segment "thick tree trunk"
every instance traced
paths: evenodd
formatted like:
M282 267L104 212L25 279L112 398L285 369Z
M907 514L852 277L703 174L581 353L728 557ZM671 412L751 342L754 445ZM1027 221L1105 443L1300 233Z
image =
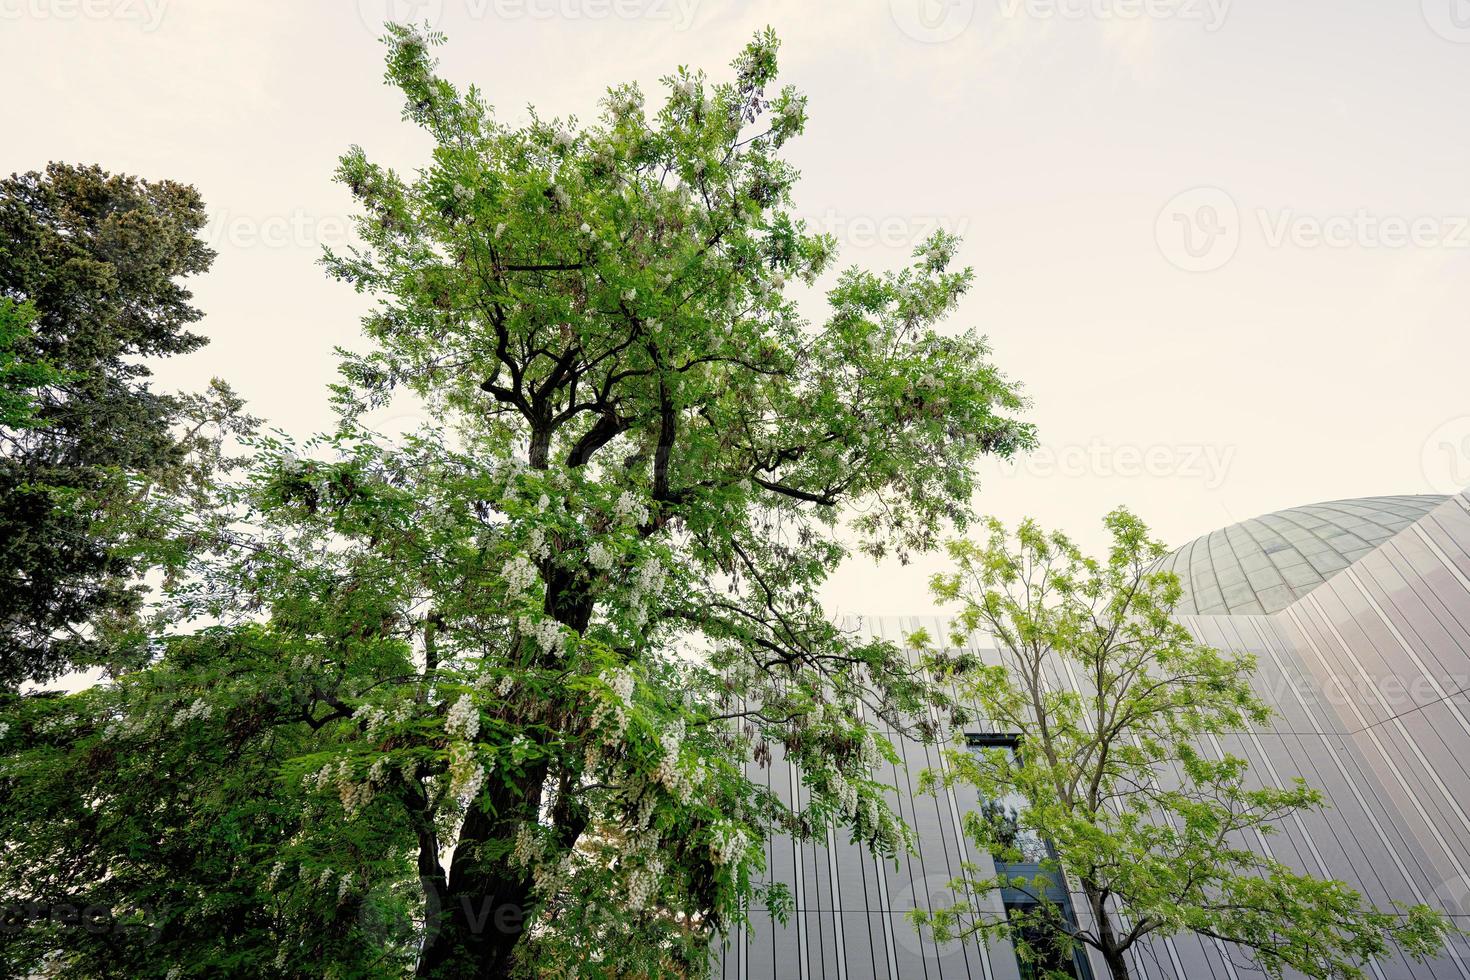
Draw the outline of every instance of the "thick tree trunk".
M416 973L423 978L499 978L509 976L531 907L533 884L529 869L513 864L508 854L492 857L481 854L477 844L512 840L521 823L537 820L550 770L545 762L527 769L519 778L508 783L494 782L487 799L467 812L453 853L444 895L426 894L426 934ZM593 610L592 600L576 587L576 573L550 566L545 610L556 620L580 632L585 631ZM585 816L570 812L557 801L558 836L563 847L573 847L585 824Z
M535 818L547 769L539 765L514 784L491 791L490 805L475 807L467 814L452 861L446 893L436 901L429 895L426 943L417 972L420 977L435 978L463 977L496 978L508 976L517 946L522 938L532 890L528 869L513 866L506 856L489 858L478 855L475 844L511 838L521 820Z

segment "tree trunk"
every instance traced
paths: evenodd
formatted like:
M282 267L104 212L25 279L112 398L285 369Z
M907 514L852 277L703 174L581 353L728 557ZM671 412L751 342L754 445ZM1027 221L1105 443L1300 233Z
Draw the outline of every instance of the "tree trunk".
M511 865L508 854L491 859L478 854L475 844L510 838L521 821L535 818L547 769L540 764L515 783L492 790L490 804L472 808L466 817L452 861L446 893L436 902L428 895L425 944L416 975L427 978L471 977L498 978L509 975L516 948L522 938L533 885L527 869Z
M550 772L549 763L541 762L510 783L498 782L487 791L488 800L468 809L451 861L445 895L426 894L425 937L416 972L422 978L503 978L510 974L518 945L523 937L533 895L533 884L530 869L513 864L509 854L492 857L479 854L479 844L513 839L520 824L538 819L545 786ZM546 610L556 621L584 633L593 612L593 600L577 587L576 573L551 565L547 571ZM562 814L571 825L558 828L561 845L570 850L585 827L585 816ZM532 658L541 661L538 650Z
M1131 980L1126 958L1123 953L1114 950L1110 952L1105 951L1103 955L1112 976L1113 980Z
M1095 885L1084 879L1082 885L1096 923L1096 930L1099 941L1098 948L1111 974L1113 980L1130 980L1130 972L1125 955L1125 950L1119 943L1107 905L1107 896Z

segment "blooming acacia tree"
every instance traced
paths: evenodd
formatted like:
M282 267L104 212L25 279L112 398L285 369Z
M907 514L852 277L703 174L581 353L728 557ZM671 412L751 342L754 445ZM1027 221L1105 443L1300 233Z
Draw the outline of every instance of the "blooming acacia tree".
M625 970L704 960L710 929L724 927L751 896L768 830L807 834L836 820L884 852L901 846L903 833L870 773L885 745L870 724L914 710L933 694L891 645L848 637L825 617L816 590L848 550L838 534L843 505L854 507L858 545L873 555L929 547L946 521L964 524L979 454L1008 454L1030 441L1017 391L992 368L980 338L934 330L972 281L969 271L949 271L957 241L937 234L900 274L841 273L825 324L807 324L784 289L791 279L812 284L833 258L831 237L810 234L788 211L795 174L780 151L805 125L805 99L789 87L774 94L777 40L765 33L735 59L733 81L714 84L685 68L666 79L668 101L651 116L636 85L611 89L596 125L532 117L522 128L499 123L477 90L460 91L435 73L429 50L440 38L391 27L387 78L406 95L406 114L435 139L432 161L411 183L352 149L338 174L362 205L361 248L327 256L331 272L380 300L365 324L375 348L346 360L337 462L281 465L274 487L282 506L338 544L318 552L326 561L379 563L393 598L381 622L422 650L422 677L334 709L363 732L353 752L384 753L420 812L416 864L434 906L419 973L506 973L530 946L538 965L595 954ZM437 424L395 451L382 450L357 427L360 413L406 391L422 401ZM766 757L775 742L801 767L810 802L795 813L745 776L744 764ZM415 739L397 734L438 705L445 715L424 766L398 764Z
M361 204L360 247L325 258L331 272L379 301L366 323L371 349L345 358L338 431L300 448L268 438L225 538L254 529L176 595L181 612L232 622L191 643L218 643L223 664L246 628L257 674L261 648L278 647L279 671L265 678L237 741L266 744L290 779L272 790L280 844L256 847L230 880L251 880L271 909L272 970L308 969L328 936L359 937L380 971L412 960L419 976L538 974L684 975L703 966L714 936L758 896L779 912L787 896L761 887L762 840L771 831L814 836L836 822L883 853L903 847L906 831L885 804L873 765L890 750L875 726L923 713L938 694L892 645L846 635L824 615L817 589L854 545L875 556L930 547L947 523L964 526L981 454L1008 455L1031 441L1016 388L995 371L978 336L935 329L972 281L950 267L958 242L937 234L901 273L841 272L820 325L804 321L786 290L827 270L835 248L788 213L795 174L780 151L805 125L805 99L789 88L774 93L777 41L768 32L745 47L726 83L683 69L666 79L667 101L651 114L635 85L610 90L599 121L498 122L477 90L461 91L435 74L431 35L390 27L388 77L435 145L430 163L410 181L349 151L338 174ZM778 747L799 766L807 791L796 811L747 776ZM432 422L397 442L369 431L362 414L403 396L420 403ZM198 724L212 684L192 680L173 706ZM414 925L400 936L374 910L411 909ZM293 753L273 734L280 725L297 734ZM232 727L240 712L218 710L214 723Z

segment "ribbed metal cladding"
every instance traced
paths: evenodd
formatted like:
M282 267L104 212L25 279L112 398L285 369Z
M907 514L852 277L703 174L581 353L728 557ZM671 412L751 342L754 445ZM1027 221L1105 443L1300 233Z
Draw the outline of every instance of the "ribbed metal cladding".
M1213 556L1222 541L1243 575L1291 550L1318 578L1297 571L1285 602L1269 585L1226 599L1219 579L1185 578L1186 590L1200 589L1179 619L1202 641L1258 657L1257 690L1278 712L1271 729L1212 738L1202 749L1247 757L1258 785L1284 785L1299 775L1328 795L1330 807L1286 821L1276 834L1241 842L1303 871L1348 881L1376 904L1427 901L1470 930L1470 497L1369 497L1283 511L1199 538L1167 559L1176 570L1195 568L1193 553L1202 547ZM919 771L942 764L935 748L893 735L904 765L886 767L895 805L917 835L917 852L883 862L837 833L820 842L767 841L769 873L796 896L796 912L784 927L760 909L722 952L714 974L726 980L951 980L1019 980L1015 956L1009 946L935 945L910 927L903 914L953 901L946 884L967 860L986 870L994 866L960 834L960 816L979 801L962 789L933 796L915 791ZM1131 961L1136 976L1151 980L1241 980L1253 974L1245 957L1199 937L1183 936L1138 948ZM1370 971L1377 980L1470 979L1470 943L1457 939L1448 956L1422 965L1397 955ZM852 627L899 642L920 627L938 639L949 634L941 619L893 617L854 621ZM800 775L779 753L769 767L751 769L751 776L800 804ZM1274 529L1287 543L1268 552L1262 541L1277 543L1260 528ZM1077 680L1062 671L1051 682L1075 688ZM1107 967L1093 957L1093 977L1108 978ZM976 648L994 663L996 650Z

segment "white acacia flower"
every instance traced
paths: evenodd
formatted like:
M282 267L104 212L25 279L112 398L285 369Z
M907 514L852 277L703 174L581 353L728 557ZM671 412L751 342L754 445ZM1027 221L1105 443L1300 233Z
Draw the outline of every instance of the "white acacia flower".
M632 519L631 523L638 524L645 523L649 517L649 512L646 506L629 490L624 490L615 504L615 513L618 518L624 520Z
M469 694L465 693L451 708L445 721L445 731L452 736L457 736L467 741L473 739L478 732L480 724L479 712Z
M503 572L508 591L512 597L518 597L527 591L535 582L538 574L534 565L523 555L518 554L507 564Z
M591 230L591 227L589 223L583 222L580 226L579 230L583 234L590 234Z
M635 685L635 679L631 671L624 669L616 672L609 681L609 686L622 702L626 702L631 699Z
M498 240L503 234L507 228L506 222L498 222L493 233L493 237Z
M588 551L588 559L594 567L607 572L612 569L615 563L615 555L601 542L593 542Z

